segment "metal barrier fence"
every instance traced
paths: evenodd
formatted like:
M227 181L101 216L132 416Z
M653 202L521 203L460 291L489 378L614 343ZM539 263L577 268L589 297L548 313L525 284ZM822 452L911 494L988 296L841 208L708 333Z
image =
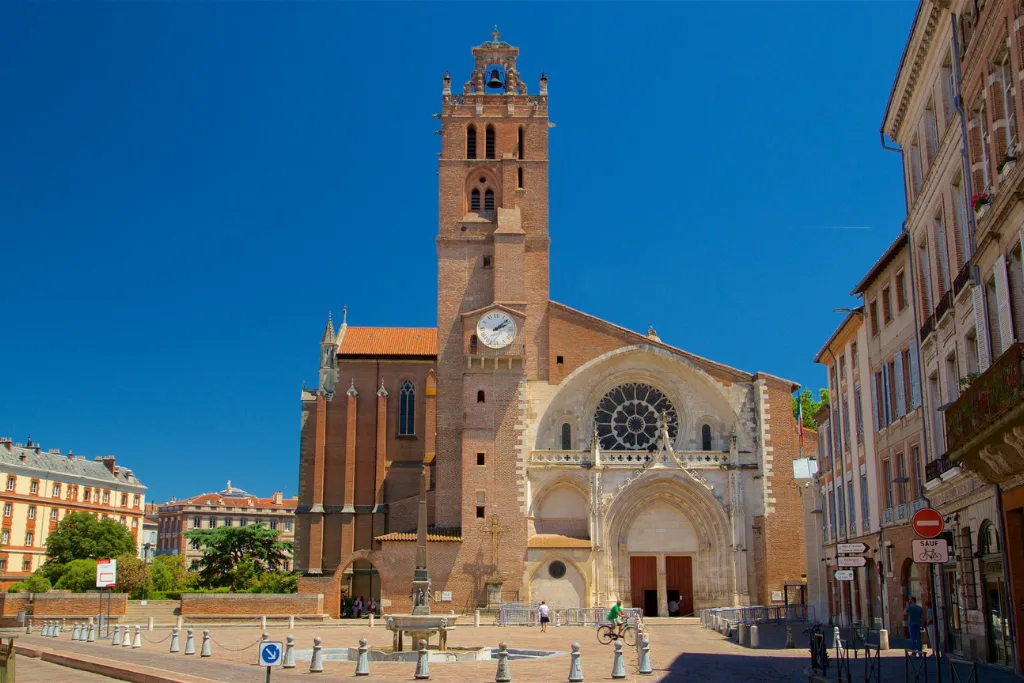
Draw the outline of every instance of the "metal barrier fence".
M793 621L800 621L805 622L814 621L814 612L813 607L806 605L784 605L776 606L726 607L705 609L701 611L700 615L702 626L706 628L714 628L715 618L737 624L741 623L748 625L771 622L778 623Z
M507 603L502 605L496 618L496 626L535 626L540 623L539 604L533 603ZM607 622L607 609L600 607L596 608L568 608L560 610L552 610L552 621L559 620L562 626L582 626L595 627ZM629 624L635 626L642 620L643 610L639 608L623 608L623 614Z

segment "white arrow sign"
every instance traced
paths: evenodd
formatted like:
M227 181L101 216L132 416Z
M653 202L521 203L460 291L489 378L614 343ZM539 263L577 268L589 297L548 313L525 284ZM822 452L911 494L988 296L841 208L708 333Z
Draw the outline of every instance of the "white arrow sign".
M867 546L863 543L858 542L854 543L840 543L837 547L837 552L840 554L859 554L863 553L867 550Z
M853 570L849 569L843 569L834 571L834 578L839 581L852 581L854 578L854 574Z
M841 556L837 558L839 567L864 567L866 564L866 558L859 556Z

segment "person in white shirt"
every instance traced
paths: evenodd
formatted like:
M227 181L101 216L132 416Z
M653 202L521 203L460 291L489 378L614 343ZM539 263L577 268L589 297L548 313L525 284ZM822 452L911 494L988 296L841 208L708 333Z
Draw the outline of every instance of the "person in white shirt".
M542 601L539 608L541 631L546 633L547 629L547 626L550 621L549 612L550 614L550 608L547 606L545 601Z

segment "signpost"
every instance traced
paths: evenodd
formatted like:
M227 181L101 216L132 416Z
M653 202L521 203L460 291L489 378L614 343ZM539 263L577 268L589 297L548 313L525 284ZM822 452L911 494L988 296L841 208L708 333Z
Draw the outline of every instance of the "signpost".
M948 545L945 539L916 539L912 541L912 550L914 562L918 563L935 564L943 564L949 561Z
M109 625L112 588L116 584L117 566L117 559L97 559L96 581L96 585L99 590L99 613L97 627L98 632L102 624L106 625L104 638L109 637ZM104 588L108 588L108 602L106 619L104 622L103 615L102 597Z
M940 513L932 508L922 508L915 513L912 519L912 526L915 532L923 538L930 539L935 538L943 532L944 528L944 524L943 519Z
M862 567L866 566L866 559L862 556L841 556L837 558L838 567Z
M867 550L867 546L861 542L857 542L855 543L839 543L837 547L837 552L840 554L862 554ZM856 566L862 566L861 564Z
M841 569L834 572L834 578L838 581L852 581L854 578L854 573L852 569Z
M260 644L258 665L266 667L266 681L269 683L271 679L271 672L273 667L282 663L283 647L281 641L267 641Z

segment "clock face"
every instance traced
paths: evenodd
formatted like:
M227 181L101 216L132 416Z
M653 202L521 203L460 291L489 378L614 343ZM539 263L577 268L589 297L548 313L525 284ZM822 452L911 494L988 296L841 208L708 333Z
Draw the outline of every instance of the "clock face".
M482 315L477 324L477 335L479 340L488 347L496 349L506 347L515 339L517 332L515 321L506 312L495 310Z

